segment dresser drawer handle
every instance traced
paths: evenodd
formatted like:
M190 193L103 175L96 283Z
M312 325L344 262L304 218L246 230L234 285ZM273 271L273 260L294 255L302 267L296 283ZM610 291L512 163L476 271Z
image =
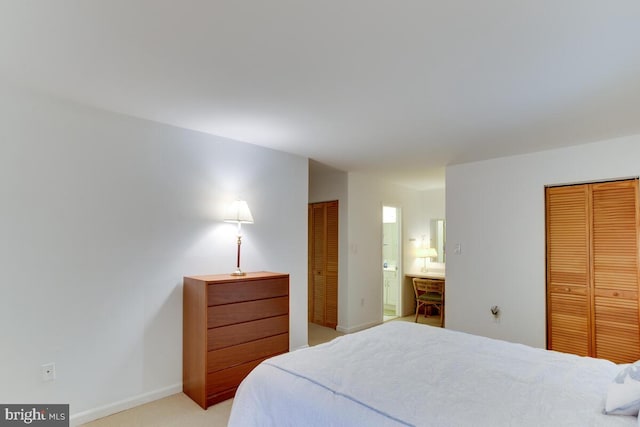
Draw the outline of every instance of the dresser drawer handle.
M619 296L619 293L617 292L613 292L613 296L615 297Z
M569 288L565 288L566 293L567 292L571 292L571 289Z

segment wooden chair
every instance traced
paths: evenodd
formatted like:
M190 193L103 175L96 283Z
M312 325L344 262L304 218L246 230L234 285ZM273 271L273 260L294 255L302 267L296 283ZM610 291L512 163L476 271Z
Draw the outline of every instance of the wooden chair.
M413 278L413 284L416 301L415 323L417 321L420 309L424 306L426 315L426 310L431 307L437 307L440 315L440 327L443 327L444 313L444 280L433 279Z

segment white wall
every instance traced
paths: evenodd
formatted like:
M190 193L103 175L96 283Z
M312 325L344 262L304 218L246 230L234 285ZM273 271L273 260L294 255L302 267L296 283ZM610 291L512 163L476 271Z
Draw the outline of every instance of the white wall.
M477 334L504 339L544 348L546 344L545 293L545 230L544 185L614 179L640 175L640 135L633 136L561 149L447 167L446 178L447 247L447 327ZM502 312L501 322L495 322L489 310L491 305L500 305ZM461 244L461 255L453 254L457 243Z
M405 271L410 272L419 272L425 266L424 259L415 258L415 251L421 244L424 235L426 246L430 244L431 237L430 222L433 219L441 219L445 218L445 187L441 188L421 191L415 200L416 204L407 214L408 224L412 227L406 231L409 238L405 241L406 250L405 265ZM444 270L446 264L427 260L427 268ZM409 239L414 239L416 240L410 243Z
M403 275L410 265L414 263L413 243L408 240L429 233L429 215L435 212L443 214L444 199L437 200L432 196L438 192L421 192L385 182L364 174L356 173L348 173L349 212L348 247L349 252L348 269L348 318L340 329L349 332L356 331L380 323L382 319L383 276L382 267L382 205L400 207L403 244L403 263L398 273ZM413 290L404 280L402 285L401 312L405 313L413 311ZM426 207L437 202L439 207Z
M0 308L0 401L7 403L70 403L76 421L84 420L182 390L182 276L231 272L235 264L235 226L220 222L225 204L240 196L248 201L256 224L244 226L243 269L287 272L291 274L291 348L307 345L306 307L308 159L207 135L110 113L12 89L0 88L0 269L1 275ZM56 362L57 381L44 383L40 379L40 364Z
M353 332L382 322L383 279L382 268L382 205L400 207L403 245L402 249L403 265L399 266L399 274L415 270L415 243L409 239L420 239L423 234L429 239L429 219L444 217L445 196L444 189L431 190L422 192L395 185L365 174L343 172L311 161L309 171L309 202L339 200L340 211L339 228L340 232L339 259L338 331ZM405 314L413 312L413 291L408 281L402 280L401 310Z
M417 249L422 243L423 235L427 246L430 241L430 223L431 219L445 218L445 188L422 191L405 201L404 254L404 273L419 273L425 265L425 259L415 257ZM415 297L411 280L405 277L402 284L402 315L405 316L414 313L415 307ZM445 263L432 262L427 260L426 265L429 270L445 271Z

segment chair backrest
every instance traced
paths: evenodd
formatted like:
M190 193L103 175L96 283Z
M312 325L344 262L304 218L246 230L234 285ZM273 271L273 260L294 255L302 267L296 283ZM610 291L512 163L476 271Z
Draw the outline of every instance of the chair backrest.
M437 280L418 278L413 278L413 282L414 292L417 299L422 293L433 293L444 294L444 288L442 280Z

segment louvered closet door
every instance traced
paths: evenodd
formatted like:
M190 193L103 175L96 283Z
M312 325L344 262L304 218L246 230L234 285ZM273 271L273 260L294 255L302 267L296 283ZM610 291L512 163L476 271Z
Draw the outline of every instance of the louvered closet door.
M326 287L324 267L326 255L325 246L326 224L326 208L321 204L313 204L309 206L309 226L310 230L309 241L310 247L309 256L310 260L309 279L309 322L325 325L325 305Z
M634 180L592 185L593 220L592 237L593 259L594 319L595 352L594 356L611 360L617 363L633 362L640 359L640 339L638 305L638 181Z
M326 219L327 228L326 243L326 251L327 255L326 260L326 311L325 326L336 329L338 315L337 311L338 281L338 202L327 202Z
M586 185L546 188L547 254L547 337L549 349L586 356L590 354L590 332L589 251L589 230L588 189Z
M338 201L309 204L309 290L309 321L314 323L333 328L337 327L338 293Z

